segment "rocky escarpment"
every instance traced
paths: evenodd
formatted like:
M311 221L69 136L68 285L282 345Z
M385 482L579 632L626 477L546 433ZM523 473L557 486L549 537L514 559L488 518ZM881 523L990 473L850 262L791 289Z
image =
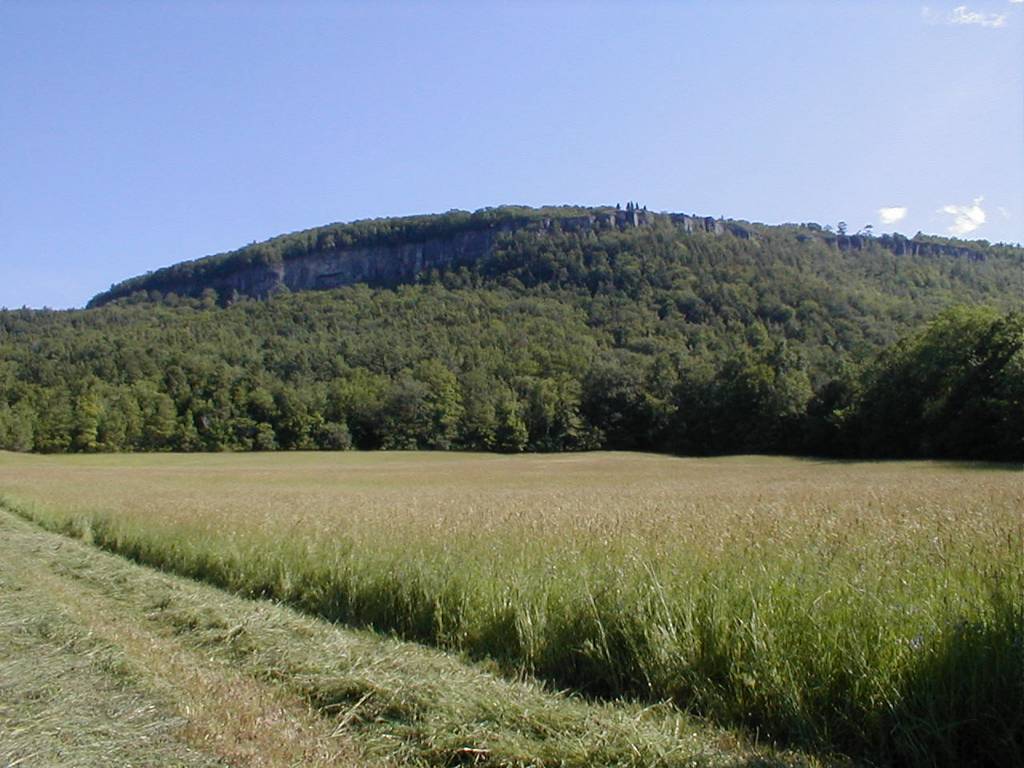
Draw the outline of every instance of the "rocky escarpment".
M413 280L418 273L435 268L450 268L475 262L490 251L496 235L495 229L461 232L445 238L435 238L419 242L326 248L307 253L298 258L264 258L261 253L250 259L238 259L230 265L216 264L205 270L201 264L190 270L168 268L116 286L92 299L89 306L97 306L142 291L183 296L199 296L212 290L225 302L239 296L266 298L284 289L295 291L326 289L358 283L365 283L377 286L392 286Z
M743 227L711 218L678 214L655 214L631 205L626 209L594 209L582 214L539 211L531 215L502 217L473 215L454 226L419 226L408 238L374 233L351 240L345 224L336 232L329 229L310 231L308 242L297 248L294 243L279 250L255 245L230 254L184 263L125 281L100 294L89 303L90 308L141 293L198 297L213 290L220 301L229 302L238 297L266 298L281 291L320 290L361 283L376 287L391 287L416 281L417 277L432 270L445 271L472 266L488 256L501 236L531 229L541 235L557 232L600 232L652 226L657 220L670 222L687 232L740 233ZM294 240L307 233L284 237Z
M266 298L282 291L321 290L362 283L375 287L392 287L417 281L422 275L474 266L492 254L502 237L531 231L541 237L560 233L600 234L654 226L672 227L682 236L702 234L727 235L743 239L756 238L777 228L679 213L653 213L631 204L624 208L484 209L473 214L457 211L442 215L376 220L334 225L287 235L229 253L179 264L125 281L96 296L88 305L94 307L127 297L154 298L172 294L189 297L211 296L226 304L239 297ZM813 224L796 227L799 241L817 240L842 251L861 250L875 243L899 255L942 255L983 261L984 252L965 244L951 244L893 236L834 235Z
M382 287L391 287L415 280L417 275L435 269L449 270L474 263L485 256L491 249L499 229L461 232L448 237L416 242L327 249L292 259L266 264L259 263L217 276L202 286L201 290L212 289L227 300L237 295L264 298L284 289L292 291L321 290L359 283ZM156 284L156 289L164 293L172 292L181 295L194 295L198 286L189 282L176 281L168 284Z
M863 250L872 244L876 244L899 256L932 257L950 257L975 261L984 261L986 257L984 250L966 245L961 245L908 238L900 235L884 235L877 237L866 235L837 235L829 234L812 236L802 235L798 238L804 241L818 239L841 251L858 251Z

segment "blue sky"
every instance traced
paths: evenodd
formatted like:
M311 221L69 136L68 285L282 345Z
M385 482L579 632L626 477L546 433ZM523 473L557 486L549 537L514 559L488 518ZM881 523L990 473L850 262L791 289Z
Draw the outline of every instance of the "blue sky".
M91 296L125 277L287 232L336 221L504 204L610 204L636 199L650 208L767 222L813 221L913 234L918 231L997 241L1024 241L1024 1L834 2L795 1L430 3L310 2L63 2L0 0L0 306L81 307Z

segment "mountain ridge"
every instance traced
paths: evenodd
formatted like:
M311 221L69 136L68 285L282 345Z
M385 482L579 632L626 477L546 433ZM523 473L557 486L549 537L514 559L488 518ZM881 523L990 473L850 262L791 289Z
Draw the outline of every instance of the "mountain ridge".
M934 256L983 261L994 251L1021 251L1012 247L921 235L914 236L835 233L815 223L770 225L684 213L652 212L631 202L625 206L584 207L570 206L535 208L513 206L402 217L392 217L331 224L281 235L231 251L183 262L125 280L98 294L86 305L91 308L146 293L148 298L173 295L197 298L213 290L216 301L225 305L243 297L264 299L282 291L300 291L330 289L360 283L383 288L418 282L428 273L446 274L463 269L474 270L506 242L519 236L553 237L562 234L599 239L605 235L655 227L677 237L721 236L753 241L782 232L794 233L799 243L818 243L842 251L859 251L874 245L897 255Z

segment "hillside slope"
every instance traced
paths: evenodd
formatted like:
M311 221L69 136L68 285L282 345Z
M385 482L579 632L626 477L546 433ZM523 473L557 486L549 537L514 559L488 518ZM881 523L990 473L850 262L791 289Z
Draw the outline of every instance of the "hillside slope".
M782 247L811 251L820 245L846 252L885 252L904 257L940 257L978 262L1000 257L1021 258L1010 249L991 246L983 241L965 242L918 236L911 240L900 236L836 235L813 224L773 227L685 214L655 213L628 205L627 209L566 207L537 209L509 207L436 215L381 219L330 225L281 236L227 253L182 263L121 282L93 298L90 307L142 293L157 295L197 296L212 290L223 304L241 297L265 298L283 290L298 291L333 288L360 283L383 288L465 273L494 277L510 256L541 243L546 250L577 252L570 274L561 277L582 278L594 289L604 251L644 245L641 230L655 230L660 242L671 241L677 258L684 260L701 244L701 234L757 242L792 238ZM540 274L532 276L545 281L556 275Z
M1012 459L1024 453L1024 349L1020 310L1024 293L1024 249L928 238L838 236L811 224L774 227L629 210L509 209L340 225L300 233L127 281L95 299L91 309L66 312L0 311L0 448L37 451L406 448L559 451L601 447L703 454L742 451ZM323 277L361 282L327 289Z

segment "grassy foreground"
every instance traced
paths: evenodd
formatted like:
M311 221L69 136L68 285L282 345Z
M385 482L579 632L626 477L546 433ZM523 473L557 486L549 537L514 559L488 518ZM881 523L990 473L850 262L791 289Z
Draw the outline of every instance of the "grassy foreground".
M145 568L43 530L0 509L0 765L94 767L116 765L192 768L219 766L438 766L462 763L496 766L722 766L770 768L824 765L821 761L749 747L733 734L696 722L668 708L594 704L541 690L536 684L512 682L434 650L364 632L345 630L264 601L252 602L200 584Z
M594 694L664 700L767 739L844 752L879 763L906 765L1010 765L1024 762L1024 484L1016 469L931 463L829 463L767 458L696 460L625 454L502 457L434 454L248 455L221 456L0 457L0 489L10 505L43 524L145 562L254 596L274 597L320 617L369 626L495 661L508 672L526 672Z

